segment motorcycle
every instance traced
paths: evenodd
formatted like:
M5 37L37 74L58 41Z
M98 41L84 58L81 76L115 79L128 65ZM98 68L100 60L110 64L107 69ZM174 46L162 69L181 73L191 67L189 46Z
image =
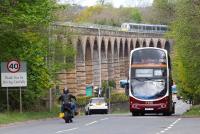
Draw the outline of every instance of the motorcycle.
M75 118L73 117L79 114L79 112L77 110L76 100L71 100L73 101L65 102L66 103L62 104L61 111L62 111L59 115L59 117L65 120L65 123L72 123L73 122L72 118Z
M72 119L74 116L73 110L71 105L73 105L71 103L67 103L63 105L64 113L63 119L65 120L65 123L71 123L74 121Z

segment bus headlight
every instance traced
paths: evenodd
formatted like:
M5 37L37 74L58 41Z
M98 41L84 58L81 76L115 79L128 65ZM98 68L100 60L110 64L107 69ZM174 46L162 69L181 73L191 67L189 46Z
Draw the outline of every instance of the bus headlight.
M166 108L166 104L161 104L161 108Z

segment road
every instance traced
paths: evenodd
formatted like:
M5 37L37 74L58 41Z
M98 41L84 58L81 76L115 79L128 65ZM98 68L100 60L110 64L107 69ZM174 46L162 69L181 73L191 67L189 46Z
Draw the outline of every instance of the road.
M183 112L189 108L189 105L181 101L177 101L176 115L171 116L153 115L149 115L132 117L131 114L114 114L102 115L80 116L75 118L73 123L67 124L64 123L64 120L55 118L56 119L51 119L36 121L31 121L23 123L20 123L13 125L0 126L0 134L134 134L191 134L200 134L200 118L184 118L180 116Z

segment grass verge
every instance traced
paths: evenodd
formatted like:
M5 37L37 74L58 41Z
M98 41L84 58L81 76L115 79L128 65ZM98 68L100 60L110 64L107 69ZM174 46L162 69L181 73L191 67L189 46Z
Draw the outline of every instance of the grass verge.
M11 123L20 122L31 120L35 120L49 118L58 117L59 110L56 108L57 109L53 109L52 112L25 112L21 113L17 112L12 112L0 113L0 124L7 124Z
M187 116L196 117L200 117L200 105L195 105L197 106L192 106L190 110L183 114L183 116Z

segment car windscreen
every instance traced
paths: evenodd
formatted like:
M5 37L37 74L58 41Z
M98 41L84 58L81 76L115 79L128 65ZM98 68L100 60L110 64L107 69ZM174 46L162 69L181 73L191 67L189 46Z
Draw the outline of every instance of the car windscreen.
M91 103L104 103L106 101L103 99L93 99L92 98Z

